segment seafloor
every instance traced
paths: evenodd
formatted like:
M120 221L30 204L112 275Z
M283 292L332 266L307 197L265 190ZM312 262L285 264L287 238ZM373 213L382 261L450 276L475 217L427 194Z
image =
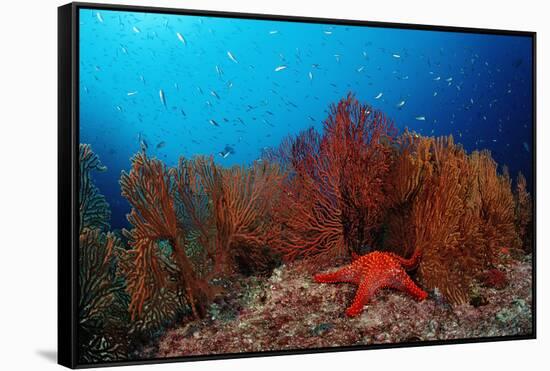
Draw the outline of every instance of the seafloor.
M268 280L251 277L225 283L227 293L222 301L214 303L207 318L200 321L189 322L168 331L153 344L142 349L140 357L167 357L325 347L360 345L454 339L471 339L496 336L527 335L532 333L532 313L531 254L511 260L497 268L505 274L505 279L497 281L480 279L473 283L471 304L452 307L436 292L431 292L426 300L418 303L402 292L383 289L365 308L361 315L354 318L347 317L344 312L353 299L355 286L348 284L319 284L312 281L312 271L300 262L284 265L274 270Z

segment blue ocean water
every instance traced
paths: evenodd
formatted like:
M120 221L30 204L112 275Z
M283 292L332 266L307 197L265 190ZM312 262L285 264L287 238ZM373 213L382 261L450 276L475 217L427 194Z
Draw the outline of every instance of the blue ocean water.
M80 142L90 144L108 170L94 175L94 181L112 207L112 228L127 227L126 214L131 209L120 193L120 171L129 169L131 157L146 143L148 155L160 158L169 166L175 165L180 156L211 155L222 165L249 164L259 157L263 148L278 145L282 138L312 126L320 129L330 106L352 91L361 101L385 112L400 130L407 127L425 135L453 135L468 151L488 148L499 164L508 166L513 177L521 171L532 185L532 43L529 37L459 33L272 21L174 15L135 12L80 9Z

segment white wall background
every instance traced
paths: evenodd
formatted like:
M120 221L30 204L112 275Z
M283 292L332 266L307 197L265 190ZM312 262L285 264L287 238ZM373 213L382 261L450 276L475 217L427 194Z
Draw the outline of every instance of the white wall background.
M58 0L3 0L0 18L0 302L0 370L45 370L61 368L55 364L56 340L56 174L56 118L57 6L64 3ZM373 370L379 369L468 370L486 369L503 370L542 369L534 365L550 360L549 305L550 301L547 245L550 240L550 223L548 219L550 180L547 165L550 160L550 132L545 119L547 97L544 93L550 82L545 70L550 60L550 27L544 0L501 1L460 0L448 1L438 0L362 1L280 0L267 2L248 0L171 0L117 0L129 4L337 18L538 31L538 271L538 340L526 341L444 346L231 360L149 366L161 370L191 369L196 370L234 369L247 370L261 369L276 370L296 368L317 370L350 369Z

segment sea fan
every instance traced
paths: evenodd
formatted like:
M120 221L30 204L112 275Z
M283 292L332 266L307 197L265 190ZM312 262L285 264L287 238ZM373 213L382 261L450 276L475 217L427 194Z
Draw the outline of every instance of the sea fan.
M86 144L80 144L79 149L79 157L80 171L79 176L79 202L80 208L79 212L80 220L79 226L81 231L87 228L98 228L104 230L109 229L109 222L111 214L106 198L101 194L93 182L90 174L94 171L101 172L106 171L106 167L102 165L98 156L92 150L90 145Z

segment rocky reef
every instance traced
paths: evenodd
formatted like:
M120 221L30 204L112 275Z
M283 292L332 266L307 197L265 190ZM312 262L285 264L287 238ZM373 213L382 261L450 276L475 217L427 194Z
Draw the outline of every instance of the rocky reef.
M427 299L418 303L405 294L391 290L383 290L366 305L362 314L351 319L345 315L344 309L351 301L355 293L353 286L348 284L331 285L314 283L311 272L298 263L291 263L275 269L267 281L263 282L254 277L235 284L239 289L213 306L205 319L188 323L170 330L163 335L158 342L143 349L143 356L169 357L193 355L215 354L361 345L405 342L410 343L426 341L524 335L532 333L531 300L531 256L526 256L521 259L498 267L508 282L505 286L496 287L481 280L475 280L470 303L453 306L436 290L430 292Z

